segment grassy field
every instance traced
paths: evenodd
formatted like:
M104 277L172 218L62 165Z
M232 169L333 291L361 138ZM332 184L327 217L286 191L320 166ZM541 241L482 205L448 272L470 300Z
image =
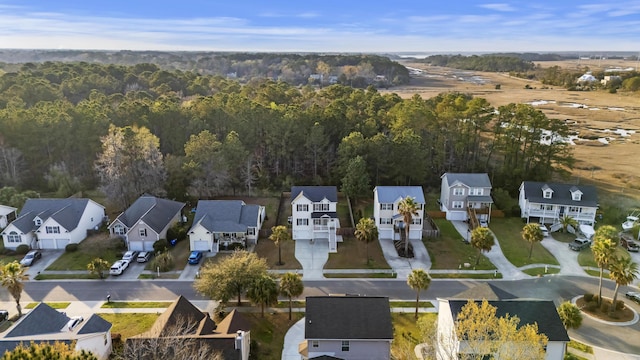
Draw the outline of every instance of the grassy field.
M278 252L279 250L272 241L267 238L260 238L254 250L258 256L266 259L268 265L271 269L278 270L291 269L293 270L298 269L302 269L301 265L295 257L295 243L293 240L280 243L280 248L282 264L278 265Z
M357 240L357 239L345 236L342 242L338 242L338 253L329 253L329 258L325 266L326 269L391 269L385 259L380 246L379 241L372 241L368 246L369 262L367 262L367 245L363 242Z
M166 308L170 306L173 302L164 302L142 301L134 301L130 302L124 301L114 301L110 302L107 302L102 305L101 308Z
M112 314L100 313L99 316L113 324L111 331L112 334L120 334L124 340L132 336L137 335L146 331L149 330L155 321L159 316L159 314L149 313L132 313Z
M392 359L407 360L415 359L414 349L416 345L423 342L423 336L412 313L392 313L392 319L394 334L394 339L391 346ZM420 314L419 318L426 318L426 321L435 321L437 317L437 314L430 313L428 314Z
M433 269L455 269L464 268L464 264L467 263L479 270L491 270L496 268L484 255L480 255L480 263L475 267L478 251L470 245L465 243L462 237L451 223L444 219L434 219L434 220L441 232L440 237L436 238L423 239L423 240L431 258Z
M66 309L70 304L70 302L46 302L47 305L54 309ZM37 302L33 302L28 304L23 308L26 309L32 309L36 307L39 303Z
M520 218L492 218L490 228L496 236L500 244L502 251L507 259L513 264L518 267L531 264L539 264L560 265L553 255L539 243L534 243L531 258L529 258L530 247L531 245L522 238L521 233L524 224Z
M280 360L282 357L282 352L286 331L305 315L302 313L293 313L292 320L288 320L288 313L275 313L271 314L267 313L264 318L261 318L259 313L243 313L244 317L251 323L251 339L256 345L255 350L252 346L252 358L264 360Z
M119 239L110 239L107 234L97 234L89 237L80 243L76 252L65 252L52 264L46 270L86 270L89 262L96 258L102 258L111 264L121 257L125 250L123 241Z
M542 276L547 275L556 274L560 272L559 268L550 267L545 269L544 267L538 267L534 268L528 269L523 270L523 272L529 275L534 276Z
M578 256L578 262L581 266L585 266L598 267L593 257L593 254L590 248L586 248L581 251ZM618 257L629 258L630 256L629 252L623 248L618 246L614 255L614 256Z

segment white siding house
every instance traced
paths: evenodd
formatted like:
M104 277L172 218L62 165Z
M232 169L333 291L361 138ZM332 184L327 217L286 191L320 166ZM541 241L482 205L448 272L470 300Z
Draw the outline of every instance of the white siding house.
M399 240L401 235L399 231L404 231L404 221L399 212L398 208L400 201L407 197L412 197L419 206L418 211L418 215L413 217L412 222L409 228L409 235L410 239L422 239L422 234L424 218L425 200L424 194L422 188L418 186L378 186L374 188L374 219L378 229L380 239L388 239Z
M292 213L291 220L293 240L306 240L327 239L329 243L329 252L337 252L337 242L342 242L342 237L336 233L340 226L340 222L337 213L337 188L334 186L294 186L291 190L291 199Z
M557 224L562 217L569 216L575 219L579 224L591 226L595 225L595 220L598 207L598 199L596 187L588 185L580 185L553 183L534 182L524 181L519 188L519 204L521 212L521 217L528 222L537 222L545 224Z
M520 320L520 324L537 324L539 333L546 335L548 339L546 350L545 360L563 360L566 349L566 345L570 340L556 309L553 301L541 300L497 300L488 303L496 308L496 316L503 317L507 314L511 316L517 316ZM468 300L456 300L438 299L437 341L436 356L437 360L458 360L461 353L469 353L470 349L464 340L457 337L455 329L456 318L463 307L467 304Z
M485 220L490 223L490 214L493 201L491 195L492 186L487 173L446 173L441 176L440 210L446 213L446 220L452 220L463 221L469 219L469 213L468 209L473 209L472 213L475 213L478 220Z
M22 244L27 244L30 248L45 249L64 249L67 244L74 243L79 243L87 237L87 230L96 229L101 225L105 217L104 207L90 199L73 198L65 199L28 199L20 212L19 216L2 231L3 241L6 248L15 249Z
M0 229L4 228L11 222L16 218L16 214L17 208L12 207L3 205L0 205Z

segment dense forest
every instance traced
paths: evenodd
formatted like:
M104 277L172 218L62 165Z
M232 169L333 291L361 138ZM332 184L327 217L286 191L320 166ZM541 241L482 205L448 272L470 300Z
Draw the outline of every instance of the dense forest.
M321 85L339 83L354 87L365 88L370 85L385 87L405 84L409 83L409 74L406 68L387 57L368 54L338 54L332 55L281 53L239 53L193 52L131 51L89 51L67 50L8 50L0 50L0 68L10 72L19 70L23 63L66 62L84 62L88 63L122 65L155 64L159 69L168 70L192 71L205 75L218 75L244 82L259 77L288 82L293 85L301 85L312 84Z
M285 190L296 184L337 184L353 195L369 196L373 185L438 185L443 172L490 172L495 186L514 192L522 180L545 180L566 170L574 161L568 145L554 139L568 135L568 126L560 120L550 119L530 105L512 104L495 108L484 99L458 93L444 93L427 100L417 96L404 100L395 94L380 94L373 85L363 90L343 85L296 87L285 82L261 78L242 84L235 80L188 71L164 70L153 64L127 66L80 63L45 62L24 64L19 70L0 76L0 185L67 196L80 190L101 188L115 205L124 207L144 192L182 200L214 197L221 194L256 194L260 192Z

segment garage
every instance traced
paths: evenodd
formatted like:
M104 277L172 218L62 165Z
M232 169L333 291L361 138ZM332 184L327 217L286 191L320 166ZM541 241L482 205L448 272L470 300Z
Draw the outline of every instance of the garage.
M313 234L312 230L294 230L293 233L293 239L296 240L308 240L313 239Z
M210 251L210 249L209 242L206 240L194 240L192 244L193 244L192 251Z
M153 251L153 245L155 241L151 240L146 240L144 241L131 241L129 244L129 249L135 251Z
M380 229L379 232L379 238L382 239L392 239L393 237L393 229Z
M39 239L39 248L42 249L65 249L66 245L69 244L70 240L68 239Z
M446 219L450 221L462 221L467 220L467 212L465 211L451 211L451 210L446 212Z

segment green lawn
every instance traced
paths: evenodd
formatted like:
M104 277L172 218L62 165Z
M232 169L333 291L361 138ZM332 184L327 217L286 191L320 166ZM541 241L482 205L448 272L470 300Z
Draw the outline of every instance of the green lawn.
M541 276L553 274L556 274L560 272L560 269L551 267L547 268L545 272L545 267L537 267L535 268L527 269L523 270L523 272L529 275L534 276Z
M368 245L351 237L343 236L343 242L337 242L337 253L330 253L329 258L324 267L326 269L391 269L387 263L382 252L379 241L371 241ZM369 262L367 262L367 248L368 246Z
M70 304L70 302L46 302L45 304L49 306L54 309L66 309ZM28 309L32 309L36 307L39 303L37 302L33 302L28 304L23 308Z
M568 243L572 242L576 237L577 236L568 232L565 233L561 232L555 232L551 234L554 239L561 242Z
M48 280L69 279L95 279L95 280L99 279L99 276L87 273L85 274L49 274L43 273L39 274L34 277L35 280Z
M534 244L531 258L529 258L530 247L531 245L522 238L521 234L524 224L520 218L508 218L492 218L490 228L496 236L499 242L503 253L508 260L517 267L532 264L539 264L560 265L554 256L539 243Z
M172 302L135 301L129 302L125 301L114 301L110 302L107 302L102 305L101 308L166 308L170 306Z
M502 279L502 274L498 272L495 276L494 273L486 274L475 274L453 273L448 273L444 274L434 273L436 274L431 273L429 274L432 278L443 279L498 279Z
M471 246L463 241L463 237L459 234L451 222L444 219L433 219L440 230L441 235L437 238L422 239L430 255L433 269L460 269L467 262L479 270L492 270L496 268L484 255L480 255L480 263L475 267L478 251Z
M99 257L105 260L110 264L121 258L122 255L125 250L123 241L119 239L112 239L106 234L103 233L89 237L80 243L77 251L73 252L65 252L52 264L46 270L87 270L87 264L92 260Z
M101 313L97 315L113 324L111 331L112 334L120 334L124 340L132 336L137 335L146 331L149 330L155 321L160 315L156 313L133 313L111 314Z
M393 313L391 314L394 333L394 338L391 347L392 359L415 359L414 350L416 345L423 342L423 337L413 313ZM427 314L419 314L419 318L426 318L430 321L435 321L438 315L433 313L429 313Z
M585 266L598 267L593 257L593 254L590 247L582 250L578 256L578 262L581 266ZM629 252L621 247L617 247L614 256L618 257L629 258L630 256Z

